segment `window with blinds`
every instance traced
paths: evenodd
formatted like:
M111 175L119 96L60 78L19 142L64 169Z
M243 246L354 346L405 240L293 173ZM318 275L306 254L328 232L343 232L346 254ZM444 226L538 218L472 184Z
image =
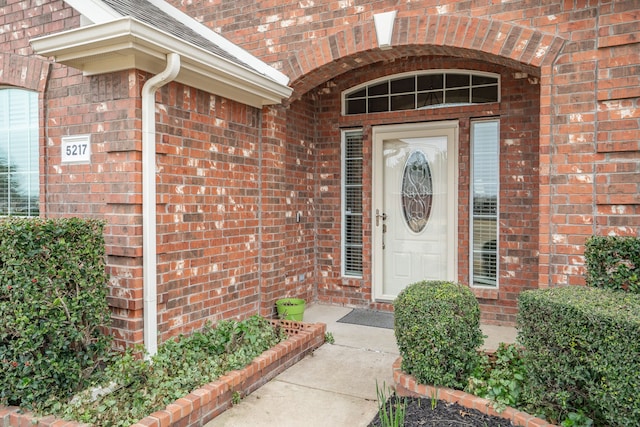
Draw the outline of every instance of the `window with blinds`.
M473 285L497 287L498 283L498 247L499 183L499 120L488 120L486 121L476 121L471 123L471 157L472 161L471 198L471 276Z
M37 216L39 212L39 185L38 124L38 93L20 89L8 88L0 88L0 215L7 216Z
M361 277L363 272L363 265L362 212L363 185L362 181L363 171L363 160L362 153L363 131L359 130L342 131L342 178L342 218L342 272L343 276L352 276Z

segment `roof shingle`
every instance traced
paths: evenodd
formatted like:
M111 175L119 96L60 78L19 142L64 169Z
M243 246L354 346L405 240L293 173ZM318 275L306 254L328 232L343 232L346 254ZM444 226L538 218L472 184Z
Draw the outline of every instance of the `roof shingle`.
M181 39L237 64L257 72L257 70L231 54L227 51L194 30L168 14L156 6L145 0L101 0L106 4L116 11L124 16L130 16L140 21L153 26Z

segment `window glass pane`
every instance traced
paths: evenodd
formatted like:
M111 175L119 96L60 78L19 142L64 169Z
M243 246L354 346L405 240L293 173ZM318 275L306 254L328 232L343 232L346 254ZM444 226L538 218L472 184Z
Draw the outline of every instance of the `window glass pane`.
M362 276L362 246L350 246L345 248L345 261L344 274L347 276Z
M421 75L417 77L418 82L418 86L417 90L420 91L439 89L443 89L443 74L437 73L439 74L433 74Z
M366 113L366 99L359 99L357 100L348 100L347 103L347 114L361 114Z
M497 268L496 235L496 221L489 219L480 219L474 221L473 256L473 271L474 275L473 280L474 285L484 285L495 286L497 282Z
M345 227L346 235L349 236L349 247L357 246L362 244L362 215L350 215L345 218Z
M499 121L494 121L472 122L472 246L472 281L473 285L490 286L497 286L498 258L498 222L499 166Z
M417 108L419 108L433 105L437 105L442 104L444 99L443 95L443 91L432 91L434 92L419 93L417 96Z
M391 94L397 94L409 92L415 92L415 75L410 77L393 80L391 82Z
M483 87L472 88L472 101L470 102L477 103L481 103L498 102L498 95L497 86L487 86Z
M384 112L389 111L389 97L378 97L376 98L369 98L368 103L368 112L371 113L380 112Z
M349 211L351 213L362 213L362 190L360 186L356 186L352 187L345 187L345 206Z
M473 157L472 161L474 184L474 195L478 197L493 198L497 198L499 161L498 156L498 121L484 121L482 122L474 122L472 131L473 139Z
M351 131L346 135L345 151L345 156L347 159L360 161L361 163L363 153L361 137Z
M38 122L38 98L37 93L19 89L0 89L0 215L14 215L29 216L38 214L39 186Z
M361 185L362 169L362 158L345 158L345 185Z
M488 76L474 75L472 77L472 84L475 85L482 85L497 84L497 78Z
M32 202L30 195L30 184L31 178L30 173L15 173L11 175L11 189L10 187L11 195L11 205L10 214L24 216L29 216L31 212L31 206Z
M389 85L388 81L384 81L384 82L373 85L368 87L368 96L372 96L383 95L388 94L388 89Z
M464 89L460 89L448 90L445 93L445 104L458 103L470 103L469 94L469 87Z
M30 187L29 196L29 216L39 216L39 179L40 175L39 171L34 172L32 171L29 175L29 189Z
M347 98L351 99L352 98L361 98L366 96L366 87L351 93L347 95Z
M414 94L410 94L406 95L402 95L392 96L391 101L391 111L407 110L411 109L415 109L415 98Z
M9 196L9 173L6 164L0 162L0 215L6 215L9 211L9 205L10 201Z
M446 74L446 87L449 88L464 87L470 85L470 75L466 74Z

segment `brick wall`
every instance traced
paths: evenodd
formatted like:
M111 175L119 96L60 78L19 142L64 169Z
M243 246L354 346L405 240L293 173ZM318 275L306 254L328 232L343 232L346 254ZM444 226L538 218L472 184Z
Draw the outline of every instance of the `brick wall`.
M295 93L284 105L258 110L174 83L160 90L157 97L158 141L159 321L163 339L201 325L204 320L260 313L272 315L274 299L287 295L353 305L370 304L370 227L365 221L365 274L362 280L341 279L339 237L340 127L363 126L365 137L365 182L371 182L371 126L422 120L458 119L460 124L460 200L468 200L468 122L475 117L500 116L502 129L502 199L513 201L502 205L501 290L481 294L486 320L513 321L515 295L524 288L583 283L583 242L592 233L638 235L639 122L640 72L638 6L636 1L526 2L403 2L267 1L169 1L288 75ZM79 16L62 1L7 0L0 3L0 84L38 91L41 109L41 211L48 216L87 216L105 219L111 304L114 310L114 332L120 345L142 341L141 89L148 76L135 70L90 77L32 54L28 39L79 26ZM340 116L340 91L365 80L400 70L428 69L436 66L495 71L502 75L503 102L490 110L482 106L433 110L426 119L423 112L392 113L354 120ZM60 137L90 133L93 153L91 165L60 165ZM391 50L377 50L372 13L398 10ZM459 280L468 281L468 206L459 204ZM367 215L371 208L368 198L363 206Z
M539 229L530 231L538 237L519 244L529 253L538 252L538 287L583 283L583 242L592 234L638 235L638 134L640 127L638 112L640 58L638 52L640 25L637 18L640 8L635 1L513 2L396 2L376 1L362 2L234 1L218 0L213 2L193 1L186 7L191 14L291 77L295 100L316 91L337 76L379 61L405 61L414 56L434 54L476 59L510 68L539 79L540 95L538 141L539 163L539 188L531 187L531 198L539 197ZM398 10L390 51L376 50L373 13ZM361 298L361 294L344 291L341 301ZM525 255L527 266L534 258ZM521 257L511 258L517 264Z
M158 106L159 114L157 129L160 142L157 147L158 234L157 238L158 264L159 332L166 337L201 327L206 320L214 321L231 317L242 317L258 312L260 276L259 268L260 244L259 234L260 180L259 110L178 84L170 84L160 90Z
M313 251L314 221L309 206L314 184L304 179L314 169L309 160L313 120L306 120L310 127L300 126L291 145L285 143L286 107L261 110L174 83L161 88L156 95L157 143L157 189L158 317L160 340L201 327L204 322L233 317L243 317L260 312L269 316L274 314L274 299L287 295L313 299ZM137 70L87 77L80 72L32 55L28 38L79 26L79 15L59 0L35 7L30 1L9 1L2 4L2 47L14 50L0 54L0 84L39 91L41 103L41 211L48 216L78 216L104 219L110 284L109 302L113 311L112 331L118 347L143 341L141 89L149 76ZM91 136L92 156L89 165L61 165L61 137L86 133ZM302 212L300 224L295 221L297 211Z
M597 5L584 4L582 10L564 11L558 14L558 22L549 22L549 29L562 33L568 40L551 71L548 92L550 99L549 119L544 119L541 142L545 154L540 160L545 166L541 175L549 175L542 188L543 199L549 203L548 214L541 247L543 267L548 263L548 269L541 278L541 285L583 284L583 241L591 234L638 235L637 171L640 158L637 143L640 120L637 112L640 57L637 52L640 27L637 17L640 7L635 1L601 2Z

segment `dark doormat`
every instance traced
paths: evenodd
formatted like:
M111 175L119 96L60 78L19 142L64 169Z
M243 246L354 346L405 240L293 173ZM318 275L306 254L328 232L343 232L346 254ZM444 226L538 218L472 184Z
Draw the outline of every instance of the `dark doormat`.
M389 312L384 312L368 309L360 309L356 308L340 319L336 322L383 328L390 329L394 329L394 314Z

